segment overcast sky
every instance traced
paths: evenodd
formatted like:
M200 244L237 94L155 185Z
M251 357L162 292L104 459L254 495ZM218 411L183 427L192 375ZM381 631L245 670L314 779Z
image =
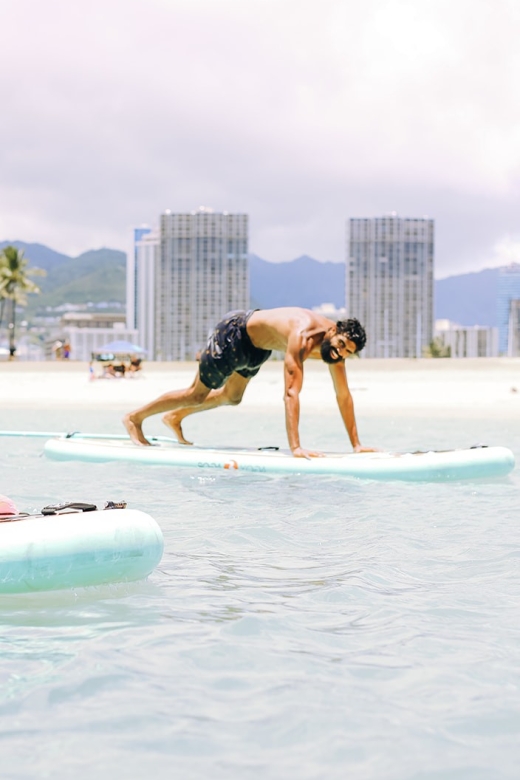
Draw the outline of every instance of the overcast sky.
M250 251L270 261L287 261L305 253L320 260L344 261L346 219L351 216L378 216L393 211L402 216L430 216L436 221L436 276L441 277L520 260L520 1L514 0L209 0L0 0L0 100L0 239L39 242L71 255L103 246L128 250L133 226L156 223L162 210L191 211L201 205L250 215Z

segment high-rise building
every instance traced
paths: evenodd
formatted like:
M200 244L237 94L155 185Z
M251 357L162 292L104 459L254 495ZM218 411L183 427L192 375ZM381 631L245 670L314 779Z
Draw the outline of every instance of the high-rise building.
M134 321L139 335L139 345L145 349L147 358L151 360L156 360L156 315L157 281L159 277L160 255L160 238L157 230L149 229L145 232L135 234L134 257L134 270L133 283L130 287L130 295L135 307Z
M510 303L509 320L508 347L508 351L507 353L509 357L520 357L520 299L512 299Z
M434 220L426 218L401 218L394 214L382 217L370 218L351 218L348 223L346 282L346 316L358 318L367 330L367 343L362 355L369 357L421 357L424 348L433 338L434 246Z
M202 206L196 212L175 214L168 211L161 215L159 230L136 236L133 260L128 267L133 279L128 286L127 295L128 304L135 302L135 322L139 331L141 346L146 347L149 359L164 360L193 360L206 343L209 331L228 311L249 308L248 215L240 214L216 213Z
M512 344L510 350L509 337L511 330L510 318L512 315L512 302L516 300L520 300L520 264L514 263L499 270L497 293L497 323L499 331L499 353L504 356L512 353Z
M136 298L139 287L139 272L137 258L138 244L144 236L151 232L151 228L146 226L134 229L133 245L127 256L126 296L126 311L127 327L131 329L137 328L137 302Z

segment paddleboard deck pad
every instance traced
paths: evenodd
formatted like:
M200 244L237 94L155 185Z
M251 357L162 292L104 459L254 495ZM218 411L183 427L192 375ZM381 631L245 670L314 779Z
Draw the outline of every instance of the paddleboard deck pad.
M325 453L324 457L308 459L294 458L290 451L274 447L258 448L206 448L182 445L166 437L151 439L152 447L134 445L128 437L75 433L48 439L43 448L47 457L58 460L74 460L86 462L131 462L139 464L197 468L203 470L226 470L239 472L269 474L304 474L342 476L379 480L428 481L448 481L506 476L515 466L514 454L508 448L497 446L480 446L455 450L398 453L383 452L367 453Z

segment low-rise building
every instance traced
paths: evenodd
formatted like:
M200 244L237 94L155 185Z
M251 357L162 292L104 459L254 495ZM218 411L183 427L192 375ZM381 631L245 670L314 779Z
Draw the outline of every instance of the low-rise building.
M116 339L129 341L133 343L138 343L138 330L126 328L126 314L102 313L68 312L60 319L60 340L70 345L70 359L90 362L92 352L101 348L107 343Z
M442 341L443 346L451 348L451 358L498 357L498 328L478 325L470 326L464 326L445 319L435 320L435 337Z

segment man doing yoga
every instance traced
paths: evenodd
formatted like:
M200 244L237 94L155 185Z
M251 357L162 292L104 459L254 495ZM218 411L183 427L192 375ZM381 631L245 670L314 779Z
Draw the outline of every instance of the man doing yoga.
M358 436L352 397L348 385L344 362L346 357L360 351L365 345L366 337L364 329L356 319L334 322L310 310L294 307L231 312L216 326L200 359L197 374L190 388L166 393L154 401L126 415L123 422L133 442L140 445L150 445L142 431L143 420L155 414L164 413L163 420L175 433L180 443L190 444L183 435L182 422L188 415L225 405L238 405L250 380L274 351L284 352L284 395L286 427L290 449L295 457L319 457L321 453L302 448L299 439L300 393L303 383L303 363L308 358L321 358L328 364L339 409L354 451L365 452L374 450L361 446Z

